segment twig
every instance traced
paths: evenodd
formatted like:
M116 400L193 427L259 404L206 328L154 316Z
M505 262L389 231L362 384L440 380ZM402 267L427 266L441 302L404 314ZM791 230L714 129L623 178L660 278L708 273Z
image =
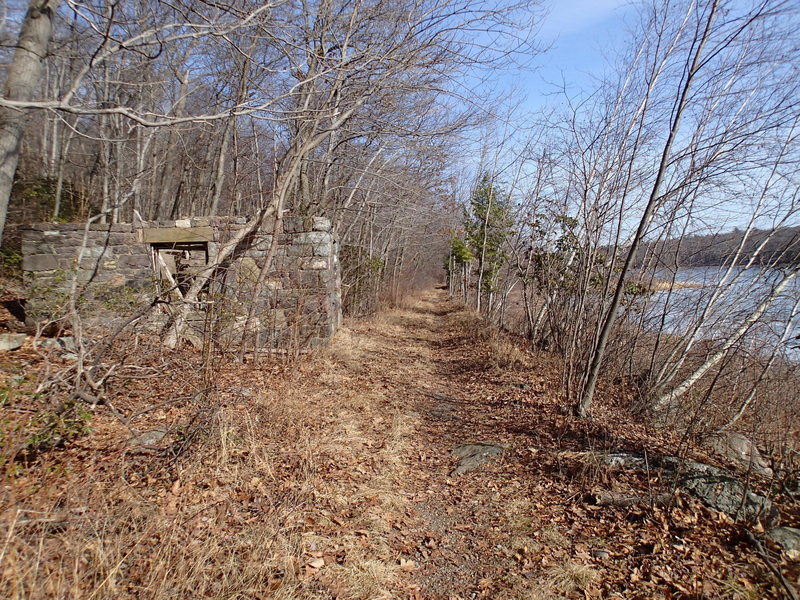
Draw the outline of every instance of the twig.
M94 395L82 390L75 390L72 395L73 399L78 399L83 401L89 404L94 408L98 405L105 404L105 399Z
M648 505L652 507L669 505L673 497L673 493L665 493L654 495L651 493L645 495L641 494L637 494L623 493L605 490L600 490L589 494L588 498L590 502L598 506L614 506L619 507L644 506Z

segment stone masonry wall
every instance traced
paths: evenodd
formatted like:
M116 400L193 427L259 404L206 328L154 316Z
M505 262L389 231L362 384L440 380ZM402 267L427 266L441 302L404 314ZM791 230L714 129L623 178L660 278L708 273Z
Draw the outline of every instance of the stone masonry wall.
M23 270L33 296L51 300L65 292L76 278L88 296L101 299L135 296L142 301L159 293L179 302L176 292L168 293L163 271L169 271L178 284L188 285L186 278L206 264L215 264L219 248L247 223L243 217L197 217L172 221L147 222L139 224L93 225L52 223L32 225L22 229ZM262 267L273 241L274 221L268 222L238 246L234 254L221 264L204 298L213 304L221 323L215 330L219 336L239 339L251 305L256 305L248 336L261 348L279 348L291 344L302 347L319 345L333 334L341 322L341 292L337 245L330 231L330 222L327 218L290 216L283 219L272 264L258 297L253 298ZM197 328L207 321L205 313L194 315ZM107 301L112 308L120 303Z

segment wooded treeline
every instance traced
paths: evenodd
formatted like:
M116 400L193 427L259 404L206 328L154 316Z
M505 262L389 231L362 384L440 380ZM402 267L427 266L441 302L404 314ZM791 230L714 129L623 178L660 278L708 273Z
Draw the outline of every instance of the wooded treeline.
M657 252L657 258L665 268L704 266L720 266L730 264L733 260L736 264L743 265L754 259L756 264L793 265L800 262L800 227L779 227L774 230L764 229L757 229L747 232L740 230L699 235L688 235L678 239L665 240L658 249L650 248L642 254L653 254ZM640 260L637 266L643 265Z
M5 93L0 102L2 162L14 174L14 128L25 118L24 135L18 134L19 165L13 179L0 180L0 207L9 206L11 226L4 246L15 248L14 224L44 219L122 222L223 214L261 218L267 212L330 217L343 250L346 306L357 314L371 309L379 294L420 269L444 224L441 203L448 196L451 167L447 154L458 145L458 134L492 116L480 97L482 70L502 67L511 52L519 56L531 51L526 32L534 4L431 0L402 2L368 1L173 3L145 0L121 3L35 0L13 6L3 32ZM52 27L52 35L17 43L17 35L44 25ZM26 60L42 72L14 70ZM0 233L6 214L0 209Z

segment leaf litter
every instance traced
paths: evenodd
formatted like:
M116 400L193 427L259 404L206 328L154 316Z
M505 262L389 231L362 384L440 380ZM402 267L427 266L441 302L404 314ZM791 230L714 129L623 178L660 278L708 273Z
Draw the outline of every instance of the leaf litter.
M671 487L671 482L650 473L611 468L598 458L607 450L669 455L679 450L681 439L653 431L621 410L623 390L606 387L593 420L583 421L565 415L559 395L561 370L554 356L517 349L513 365L505 366L495 353L516 341L485 335L482 322L435 291L375 318L351 323L327 347L298 362L221 363L203 401L167 402L178 396L193 398L208 386L197 355L152 351L138 366L159 366L159 377L127 380L111 394L115 406L126 415L166 402L136 419L137 430L168 430L158 448L129 447L130 431L100 406L92 416L90 432L5 475L2 498L3 521L0 596L19 598L408 598L412 599L699 598L780 598L782 590L759 557L751 551L741 526ZM456 447L486 442L504 449L478 468L454 476ZM600 492L644 499L624 506L602 505L588 501ZM773 558L788 580L797 583L798 567L772 549ZM22 354L26 372L37 369L38 355ZM675 500L665 505L649 501L666 493ZM780 506L789 519L797 518L796 506ZM3 375L19 375L19 365L5 365Z

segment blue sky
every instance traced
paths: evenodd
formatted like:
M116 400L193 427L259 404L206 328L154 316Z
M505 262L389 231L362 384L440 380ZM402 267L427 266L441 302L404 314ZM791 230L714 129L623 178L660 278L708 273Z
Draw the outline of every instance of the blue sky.
M634 12L631 0L551 0L545 5L549 12L542 25L538 38L551 48L536 61L539 68L534 74L519 75L517 83L528 93L531 109L543 105L557 86L565 81L571 93L575 93L592 86L592 75L600 77L610 57L608 50L619 47L625 40L625 20Z

